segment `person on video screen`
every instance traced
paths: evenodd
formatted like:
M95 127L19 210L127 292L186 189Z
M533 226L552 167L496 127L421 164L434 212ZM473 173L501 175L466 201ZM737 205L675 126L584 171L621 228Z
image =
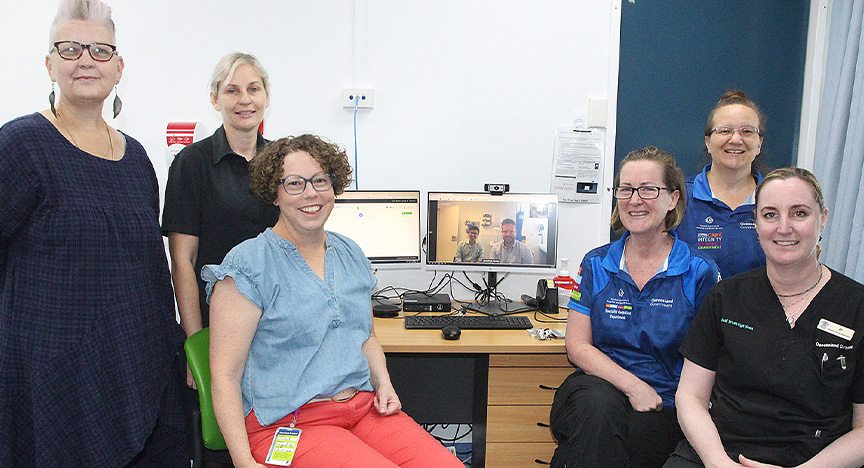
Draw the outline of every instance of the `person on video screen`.
M455 259L456 262L478 262L482 261L484 254L484 250L482 244L477 241L480 231L478 226L474 225L470 225L468 228L468 239L461 241L457 247Z
M532 264L534 256L528 246L521 242L516 242L516 224L514 220L507 218L502 221L501 228L502 241L493 244L491 248L491 259L498 260L502 263L513 264Z

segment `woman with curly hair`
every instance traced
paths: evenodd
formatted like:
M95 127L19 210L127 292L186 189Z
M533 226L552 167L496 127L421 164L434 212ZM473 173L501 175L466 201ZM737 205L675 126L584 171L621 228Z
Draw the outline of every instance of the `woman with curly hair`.
M404 413L391 383L382 348L373 330L370 297L376 283L369 262L356 243L341 235L323 230L336 198L351 182L351 170L344 150L311 134L272 141L251 163L252 191L260 198L279 207L279 218L274 227L232 249L220 265L206 265L203 272L211 307L211 369L214 410L235 466L239 468L269 466L266 461L278 429L300 430L292 467L350 466L355 467L462 467L462 463Z

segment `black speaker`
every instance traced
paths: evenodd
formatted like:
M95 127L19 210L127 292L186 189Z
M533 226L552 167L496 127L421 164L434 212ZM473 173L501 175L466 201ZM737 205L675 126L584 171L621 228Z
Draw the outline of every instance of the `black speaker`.
M537 309L541 312L547 314L556 314L559 312L558 295L558 289L552 280L539 279L538 281L536 294L537 304Z

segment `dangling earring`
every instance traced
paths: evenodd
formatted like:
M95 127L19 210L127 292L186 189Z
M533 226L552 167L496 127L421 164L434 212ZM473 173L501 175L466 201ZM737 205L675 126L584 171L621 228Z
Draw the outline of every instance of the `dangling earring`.
M57 114L55 107L55 95L54 84L52 81L52 90L48 98L50 106L50 109L52 113L56 118Z
M115 84L115 97L113 101L113 118L117 119L116 118L121 111L122 109L122 102L117 93L117 87Z

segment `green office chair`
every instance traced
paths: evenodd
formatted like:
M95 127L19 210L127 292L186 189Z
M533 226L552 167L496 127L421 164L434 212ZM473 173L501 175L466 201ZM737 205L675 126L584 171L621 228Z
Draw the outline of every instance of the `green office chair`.
M191 468L202 468L205 461L226 464L232 464L225 441L219 429L212 406L211 379L209 360L209 328L205 328L190 336L186 341L184 347L188 363L196 385L199 399L199 409L193 410L192 415L193 462Z

